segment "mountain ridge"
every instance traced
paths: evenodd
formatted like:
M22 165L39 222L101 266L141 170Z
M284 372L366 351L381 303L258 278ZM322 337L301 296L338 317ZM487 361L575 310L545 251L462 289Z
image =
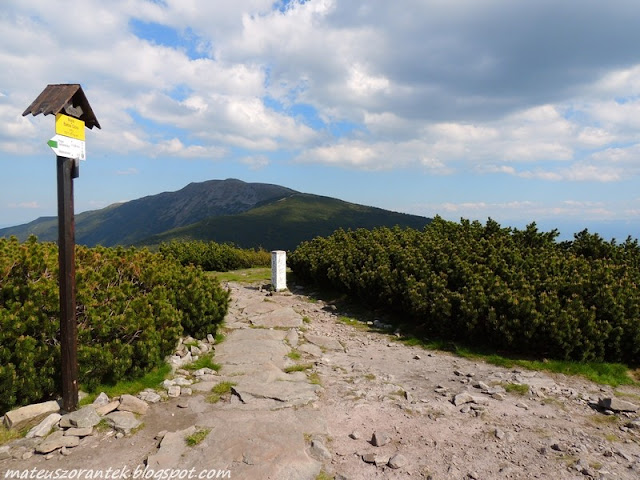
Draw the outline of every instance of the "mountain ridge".
M338 228L350 228L398 225L408 227L423 228L431 219L355 204L334 198L298 192L290 188L268 183L249 183L236 179L225 179L191 183L176 191L149 195L127 202L113 204L101 209L76 214L76 243L90 246L141 245L153 245L176 238L234 243L245 248L261 246L265 248L294 248L299 242L320 235L328 235ZM26 224L0 229L0 236L15 236L22 240L33 234L43 241L57 241L57 217L42 217Z

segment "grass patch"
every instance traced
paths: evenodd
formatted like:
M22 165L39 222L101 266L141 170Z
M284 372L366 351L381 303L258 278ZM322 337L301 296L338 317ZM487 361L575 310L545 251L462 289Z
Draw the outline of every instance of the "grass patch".
M201 356L195 361L182 367L187 370L192 371L198 370L202 368L209 368L216 371L220 370L221 365L213 362L213 355L211 354Z
M302 320L303 322L303 323L307 324L311 323L311 319L307 316L304 316Z
M211 393L207 398L208 403L215 403L219 402L222 398L230 395L232 387L236 385L235 383L226 381L217 384L212 388Z
M223 342L225 339L226 338L224 334L222 333L216 333L215 338L215 345L217 345Z
M370 326L365 322L357 320L357 319L345 316L339 316L338 318L338 322L347 325L351 326L358 329L365 330L370 330Z
M364 376L365 379L370 381L374 381L376 378L375 374L371 373L369 373L365 375Z
M8 430L4 425L0 425L0 446L5 444L13 440L24 437L28 431L22 431L14 429Z
M301 357L301 353L298 351L294 349L295 350L291 350L287 355L287 357L293 360L299 360Z
M622 385L629 385L638 384L629 375L627 366L621 364L609 363L601 363L593 362L583 363L553 360L545 361L516 360L514 364L532 370L541 370L575 376L582 376L596 383L609 385L615 387Z
M111 398L125 394L134 395L148 388L156 389L167 377L171 371L171 365L165 364L160 367L158 367L141 377L137 379L121 381L115 384L108 385L100 385L91 391L83 401L83 404L88 404L93 402L100 392L103 392Z
M112 430L111 426L106 419L102 418L100 421L95 427L96 431L101 433L106 432Z
M523 396L527 395L529 393L530 389L529 385L525 384L506 383L502 385L508 393L512 393Z
M209 272L207 273L217 278L220 282L224 282L253 283L260 281L271 281L271 267L257 267L255 268L243 269L225 272Z
M558 399L553 397L546 397L541 400L542 405L553 405L558 407L562 409L562 410L566 410L566 407L565 403Z
M605 425L615 424L617 423L619 419L617 415L604 415L600 414L598 415L590 416L589 419L592 423L596 424Z
M299 364L297 365L293 365L285 368L284 371L286 373L290 373L304 371L313 368L313 364Z
M627 400L636 401L636 402L640 401L640 395L632 393L616 391L614 391L614 395L617 397L626 398Z
M605 437L606 440L612 443L621 441L619 437L617 435L613 434L606 434Z
M143 422L136 427L130 430L129 434L130 436L134 435L145 427L145 423Z
M323 470L316 476L315 480L334 480L335 477L332 475Z
M210 429L200 429L195 432L191 435L187 436L185 439L186 444L191 447L195 446L202 442L206 438L210 432Z
M406 396L405 395L405 391L403 389L399 389L397 390L389 393L389 395L397 396L402 397Z
M486 351L481 348L462 346L450 341L434 340L423 340L414 336L407 336L399 339L402 343L412 346L419 346L426 349L446 351L461 357L474 360L481 360L494 365L506 368L520 367L528 370L552 372L572 376L582 376L596 383L616 387L623 385L640 385L640 381L634 380L632 371L625 365L617 363L595 362L580 362L556 360L534 360L513 358Z
M321 381L319 374L317 372L313 372L308 376L310 383L316 385L320 385L322 384Z

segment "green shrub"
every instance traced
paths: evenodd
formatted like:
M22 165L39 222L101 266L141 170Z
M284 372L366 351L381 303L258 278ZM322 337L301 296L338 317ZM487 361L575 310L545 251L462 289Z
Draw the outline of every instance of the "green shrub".
M270 266L271 254L263 249L242 249L230 244L219 244L215 242L192 241L186 242L173 241L159 245L159 250L163 255L175 257L183 265L194 265L199 266L206 271L216 271L221 272L246 268Z
M628 239L622 244L606 241L585 231L576 234L574 242L556 243L557 231L541 233L533 223L524 230L504 228L491 219L484 225L463 220L458 224L437 218L423 230L378 228L373 230L337 231L328 238L318 238L300 245L289 257L289 265L302 281L319 283L354 295L371 305L403 313L426 335L481 344L522 354L566 360L623 362L637 364L640 353L640 251L637 240Z
M197 267L182 267L177 261L145 250L77 246L76 251L76 313L78 325L78 347L79 381L90 389L97 384L107 384L140 376L162 363L164 358L172 352L180 336L186 334L201 338L208 333L213 334L226 313L229 294ZM5 411L15 406L54 397L60 390L59 304L57 279L58 271L57 246L51 243L39 243L33 237L21 244L14 238L0 240L0 411Z

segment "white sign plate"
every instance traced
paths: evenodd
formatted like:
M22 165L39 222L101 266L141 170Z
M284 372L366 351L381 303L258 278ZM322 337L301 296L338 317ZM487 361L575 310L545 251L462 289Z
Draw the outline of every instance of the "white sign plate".
M74 159L86 160L86 156L85 141L61 135L56 135L47 142L47 143L53 150L56 155L59 156Z

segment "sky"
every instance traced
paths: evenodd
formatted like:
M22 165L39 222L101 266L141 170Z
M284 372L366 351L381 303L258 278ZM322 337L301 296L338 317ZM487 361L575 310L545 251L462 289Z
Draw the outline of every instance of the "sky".
M74 183L76 213L183 187L192 182L229 178L278 184L300 191L422 216L485 221L489 216L503 225L521 228L535 220L541 230L559 229L565 239L584 228L608 238L640 237L640 3L636 0L317 0L0 0L0 228L23 223L57 213L55 155L46 142L55 134L53 116L21 116L47 84L80 83L103 129L86 130L86 158Z

